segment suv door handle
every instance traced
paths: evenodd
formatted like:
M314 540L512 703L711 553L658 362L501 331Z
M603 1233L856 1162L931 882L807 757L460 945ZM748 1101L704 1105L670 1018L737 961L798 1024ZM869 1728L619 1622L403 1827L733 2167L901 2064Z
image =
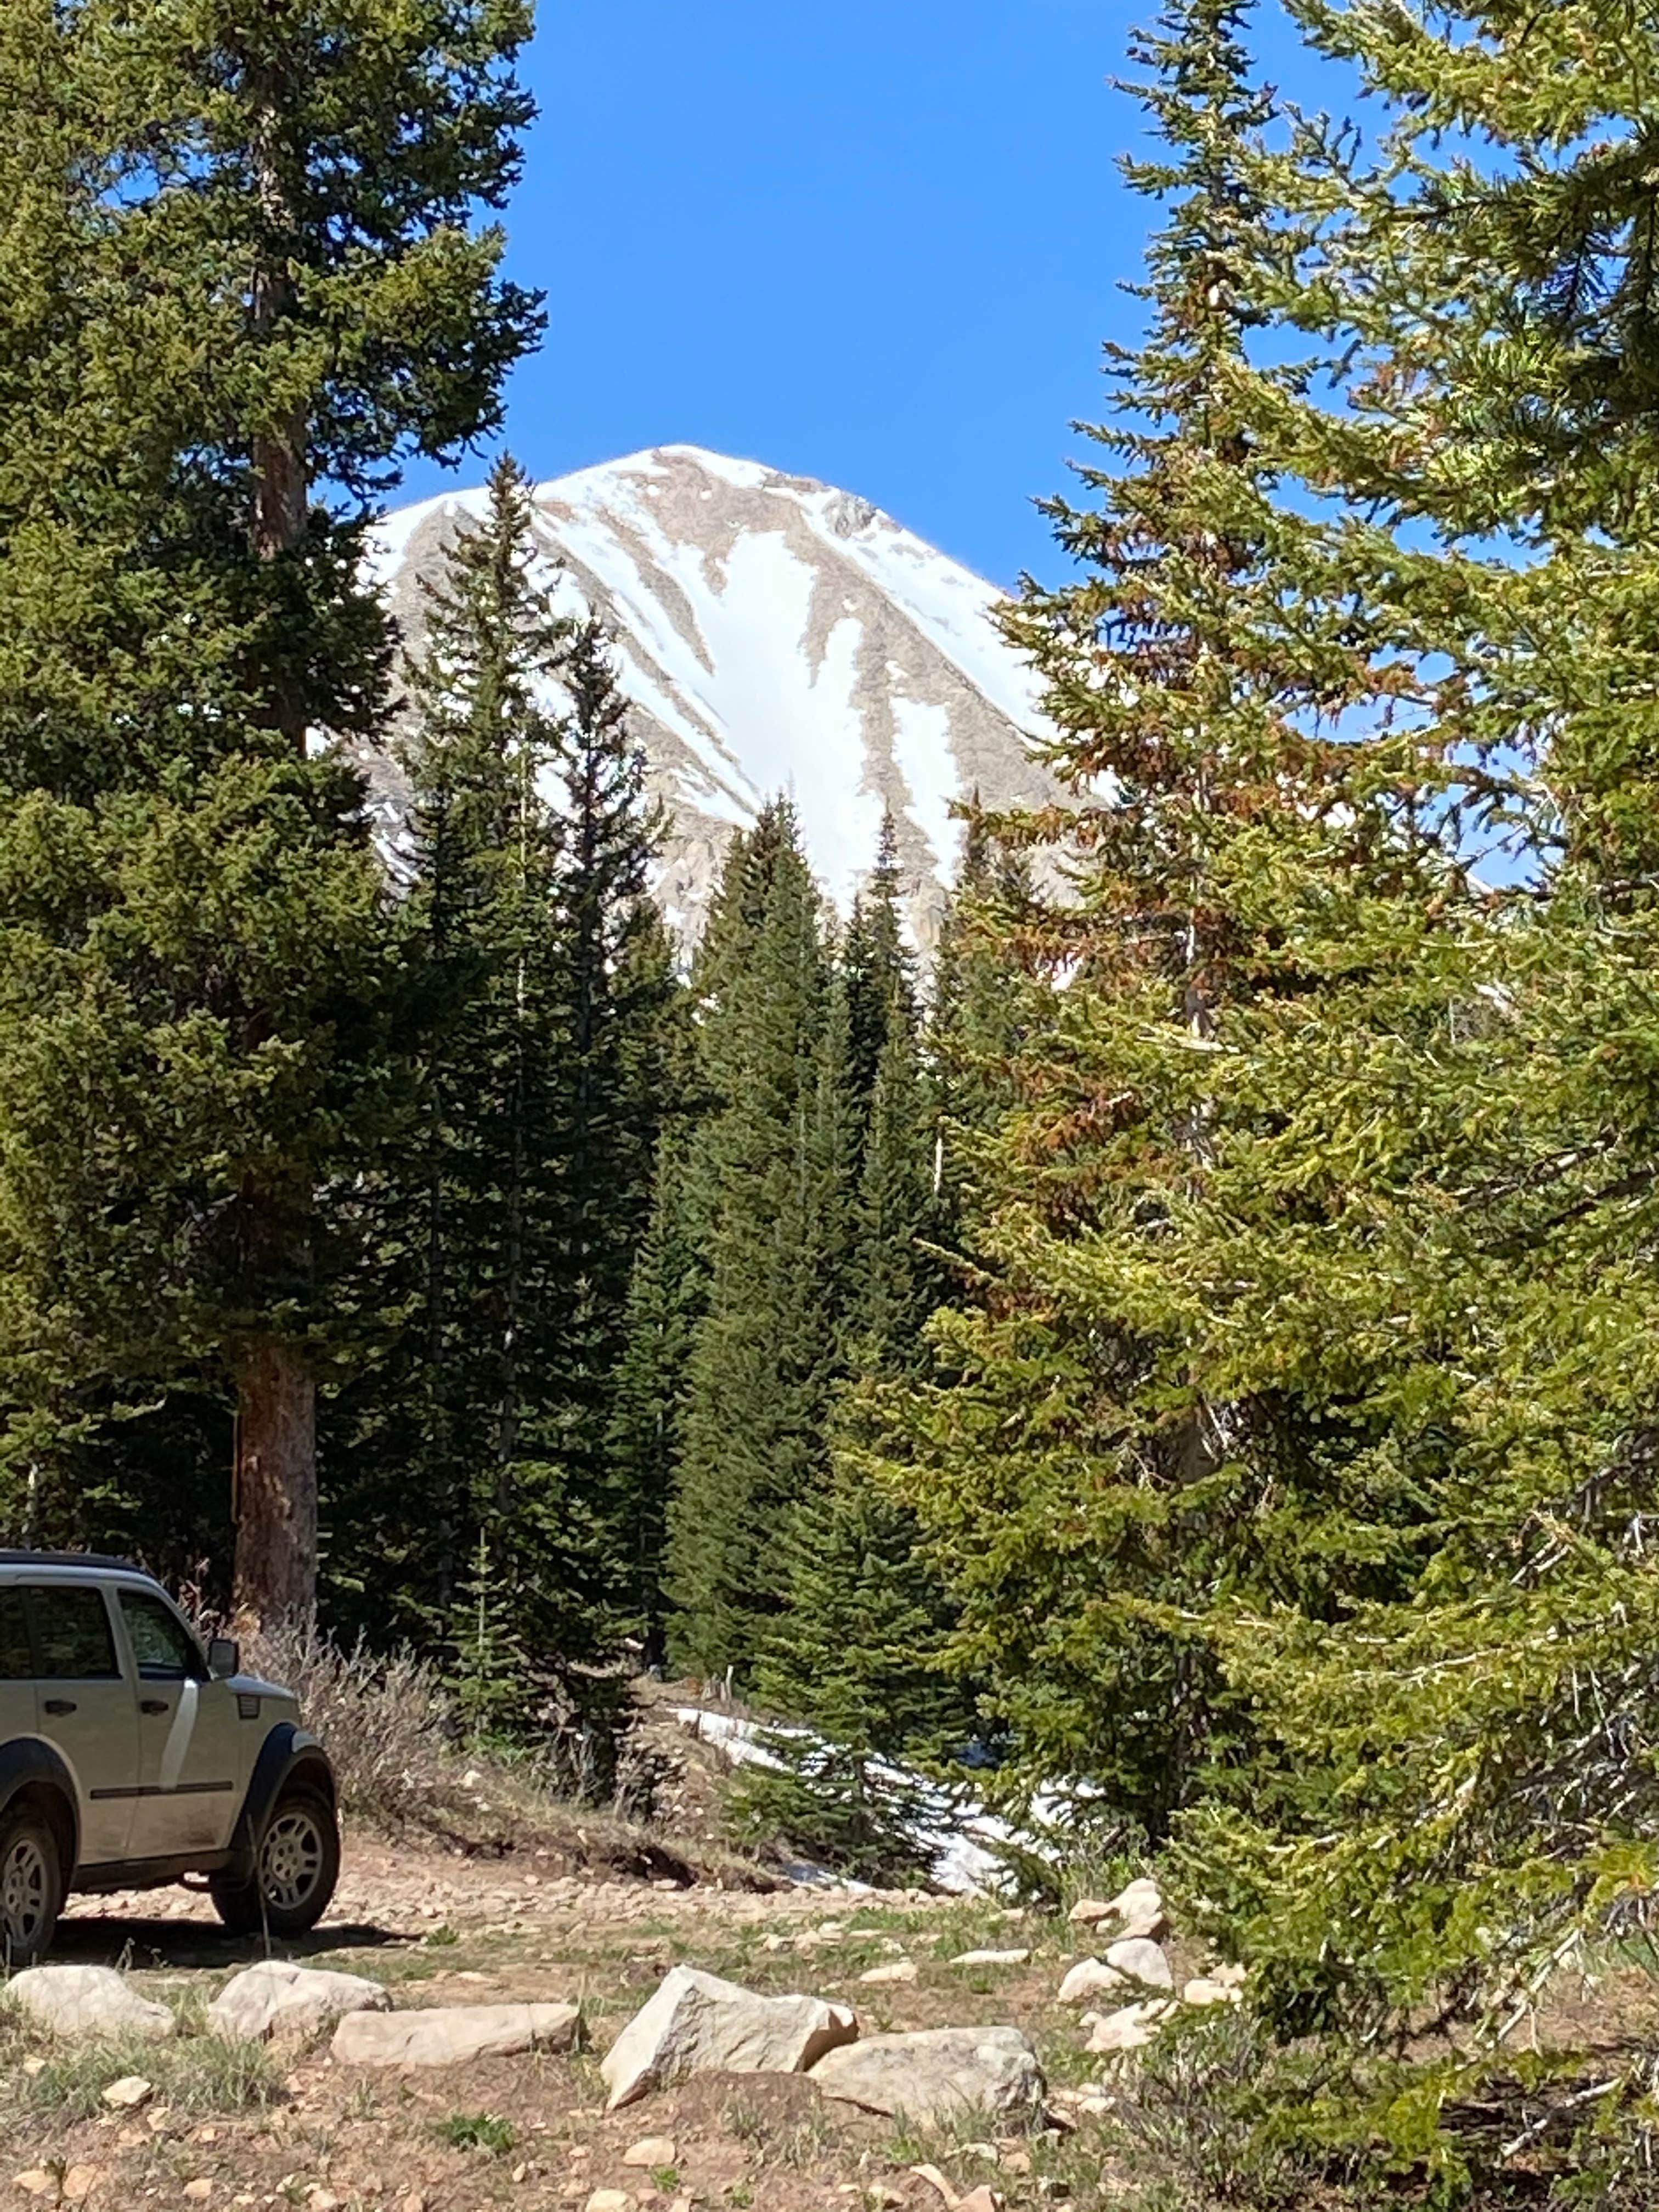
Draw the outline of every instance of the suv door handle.
M51 1716L62 1716L72 1714L77 1710L76 1701L62 1698L48 1698L44 1701L43 1707L45 1712Z
M147 1715L164 1715L171 1710L170 1702L165 1699L151 1698L141 1700L140 1711Z

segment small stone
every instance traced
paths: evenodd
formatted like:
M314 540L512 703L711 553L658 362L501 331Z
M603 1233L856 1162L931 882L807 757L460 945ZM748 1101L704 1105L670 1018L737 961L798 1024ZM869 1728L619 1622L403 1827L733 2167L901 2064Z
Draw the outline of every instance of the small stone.
M1016 1967L1029 1964L1032 1954L1028 1948L1005 1950L986 1949L969 1950L955 1957L951 1962L953 1966L967 1967Z
M209 2178L203 2177L195 2179L185 2184L183 2191L185 2197L193 2202L204 2202L210 2198L213 2191L213 2183Z
M23 2062L23 2071L28 2078L36 2078L45 2070L47 2062L43 2056L36 2054L26 2057Z
M1004 2212L1006 2200L1003 2195L985 2185L980 2185L958 2200L957 2212Z
M632 2212L634 2199L627 2191L615 2189L599 2188L592 2191L586 2201L585 2212Z
M102 2094L102 2102L115 2110L136 2111L149 2102L155 2094L153 2083L141 2075L127 2075L109 2085Z
M998 2161L1004 2171L1014 2175L1029 2175L1033 2168L1030 2152L1022 2147L1001 2150Z
M341 2200L332 2191L321 2185L317 2185L309 2191L305 2200L307 2212L339 2212Z
M1145 2047L1153 2040L1159 2027L1170 2008L1162 2002L1133 2003L1097 2020L1085 2049L1093 2055L1113 2055L1130 2052Z
M104 2177L101 2171L94 2166L79 2164L69 2166L63 2177L62 2198L64 2203L78 2204L85 2203Z
M657 2169L673 2167L677 2159L677 2146L673 2137L653 2136L640 2140L627 2149L622 2161L624 2166L634 2168Z
M32 2197L42 2196L55 2189L55 2177L42 2168L34 2168L15 2175L14 2186Z
M1091 1958L1078 1961L1064 1976L1057 1993L1057 2002L1064 2005L1079 2004L1094 1996L1123 1991L1124 1978L1101 1960Z
M893 1985L913 1983L918 1978L918 1969L915 1962L907 1959L867 1970L857 1978L860 1985L870 1986Z
M424 2195L417 2190L408 2192L401 2201L398 2212L427 2212L426 2200Z
M1226 1984L1213 1977L1199 1977L1188 1980L1182 1989L1182 2002L1188 2006L1200 2008L1242 2002L1243 1991L1237 1984Z
M1115 1922L1118 1937L1156 1940L1167 1933L1167 1921L1158 1885L1149 1877L1139 1877L1109 1901L1085 1898L1076 1902L1067 1917L1073 1925L1093 1927Z
M911 2173L933 2188L943 2200L949 2212L956 2212L958 2199L953 2186L948 2179L936 2165L921 2164L910 2167Z

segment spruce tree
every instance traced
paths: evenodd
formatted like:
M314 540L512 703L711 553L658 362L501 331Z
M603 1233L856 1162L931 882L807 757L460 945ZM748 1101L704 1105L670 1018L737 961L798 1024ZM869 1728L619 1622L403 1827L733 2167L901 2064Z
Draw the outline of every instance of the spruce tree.
M672 1644L679 1662L705 1674L750 1671L781 1601L781 1526L792 1504L823 1480L825 1420L838 1350L836 1332L848 1134L845 1010L824 948L819 899L787 802L773 802L737 854L711 921L711 944L700 971L699 1079L715 1101L692 1146L688 1199L705 1249L706 1287L691 1352L684 1419L684 1453L671 1516Z
M1308 475L1368 514L1346 543L1349 592L1430 664L1416 687L1426 736L1466 763L1475 823L1528 851L1533 875L1449 945L1441 913L1426 908L1414 988L1436 1024L1384 1018L1376 988L1348 996L1346 1026L1264 1024L1256 1065L1266 1095L1306 1103L1285 1119L1279 1170L1304 1191L1329 1186L1333 1103L1366 1100L1358 1201L1331 1212L1320 1256L1325 1373L1364 1376L1376 1448L1433 1500L1422 1565L1407 1591L1358 1586L1330 1618L1241 1601L1214 1623L1226 1667L1303 1768L1334 1778L1318 1808L1211 1809L1188 1837L1233 1940L1255 1950L1267 2001L1289 2026L1323 2018L1376 2033L1429 2005L1506 2030L1524 2017L1550 1968L1644 1912L1659 1826L1646 1774L1654 1595L1644 1526L1651 1510L1651 1128L1644 1078L1651 1031L1652 414L1645 194L1633 188L1659 42L1627 11L1568 5L1534 22L1489 7L1449 8L1425 21L1309 6L1298 10L1335 58L1355 61L1388 103L1389 131L1375 159L1311 127L1303 134L1304 198L1343 207L1293 307L1307 327L1364 364L1355 406L1342 416L1300 407L1293 428ZM1278 1361L1311 1362L1309 1304L1285 1255L1233 1240L1230 1258L1254 1287L1238 1317ZM1417 2109L1443 2110L1458 2078L1488 2063L1477 2045L1422 2085ZM1602 2113L1611 2124L1622 2083L1611 2069ZM1462 2156L1434 2130L1429 2154Z
M12 474L1 532L8 563L1 770L15 854L44 834L61 857L54 884L11 909L23 959L9 1070L10 1268L79 1340L78 1367L152 1388L229 1384L237 1396L237 1605L250 1620L305 1611L314 1594L316 1377L339 1351L343 1218L318 1200L354 1188L395 1120L401 1085L385 1025L396 1000L395 951L355 776L312 738L383 735L389 701L386 627L358 567L362 521L410 453L447 458L495 422L500 378L534 335L534 303L499 279L500 234L474 220L507 192L528 106L510 72L528 21L514 1L266 13L234 22L211 0L143 15L92 0L33 17L31 72L56 136L15 220L29 279L5 310L49 320L51 342L5 395L7 447L57 416L46 469ZM78 1224L67 1250L45 1251L44 1213ZM79 1065L82 1104L66 1119L58 1072Z
M1283 417L1307 379L1304 367L1255 358L1306 236L1273 198L1281 177L1231 0L1178 0L1136 48L1156 150L1124 164L1130 183L1164 210L1147 251L1146 343L1108 351L1116 406L1080 477L1090 501L1049 503L1058 540L1082 574L1051 591L1030 583L1005 626L1046 680L1054 764L1079 794L1072 810L985 825L1006 849L1069 845L1074 899L1026 895L1006 917L1000 1021L1011 1052L975 1103L963 1232L972 1294L934 1322L933 1376L869 1394L893 1441L880 1477L917 1512L959 1612L949 1656L1013 1736L1007 1784L1084 1780L1096 1805L1161 1833L1178 1810L1239 1769L1259 1779L1252 1701L1218 1663L1208 1618L1237 1587L1274 1587L1316 1612L1364 1583L1407 1583L1424 1504L1411 1481L1310 1441L1302 1376L1234 1377L1214 1253L1190 1229L1221 1173L1273 1125L1250 1073L1252 1029L1262 1007L1318 1000L1346 968L1414 962L1431 896L1456 891L1431 840L1412 838L1409 797L1434 791L1408 734L1392 739L1382 718L1395 672L1376 662L1351 608L1320 598L1332 563L1322 519L1284 498ZM1288 1229L1300 1202L1267 1176L1252 1202ZM1361 921L1346 945L1319 918Z
M672 945L648 890L660 818L646 790L646 756L631 732L603 629L591 620L580 626L559 668L568 708L558 731L563 842L550 923L562 1011L562 1047L549 1075L558 1176L549 1194L548 1334L536 1362L534 1415L525 1423L525 1457L536 1460L535 1507L515 1539L526 1589L541 1592L525 1631L568 1660L606 1651L635 1618L642 1513L607 1442L627 1344L631 1276L648 1233L659 1147L678 1115L679 985Z

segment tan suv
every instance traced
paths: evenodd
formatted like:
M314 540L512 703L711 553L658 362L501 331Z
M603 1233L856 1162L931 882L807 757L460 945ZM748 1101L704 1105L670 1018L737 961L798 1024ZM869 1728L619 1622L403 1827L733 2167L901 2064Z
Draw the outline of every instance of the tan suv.
M301 1726L291 1692L240 1673L237 1644L222 1638L204 1645L158 1582L124 1561L89 1556L0 1551L0 1943L12 1968L33 1963L47 1950L66 1893L156 1887L201 1875L220 1917L233 1931L293 1937L310 1930L328 1907L337 1880L340 1850L333 1775L323 1747Z

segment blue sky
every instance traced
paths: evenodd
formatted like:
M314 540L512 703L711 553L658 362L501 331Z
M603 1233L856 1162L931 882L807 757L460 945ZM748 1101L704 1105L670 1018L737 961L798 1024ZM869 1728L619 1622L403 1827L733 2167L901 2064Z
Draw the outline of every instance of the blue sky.
M542 106L510 218L512 274L547 290L550 328L543 351L516 374L510 394L509 444L541 478L664 442L694 442L832 482L870 498L935 544L1001 583L1055 560L1031 498L1063 482L1071 418L1098 412L1102 338L1133 335L1138 309L1116 287L1136 274L1146 213L1118 181L1114 161L1139 128L1135 106L1108 86L1148 0L541 0L540 27L525 71ZM1270 23L1263 40L1281 76L1289 41ZM425 469L410 477L410 495L439 489L446 478Z

